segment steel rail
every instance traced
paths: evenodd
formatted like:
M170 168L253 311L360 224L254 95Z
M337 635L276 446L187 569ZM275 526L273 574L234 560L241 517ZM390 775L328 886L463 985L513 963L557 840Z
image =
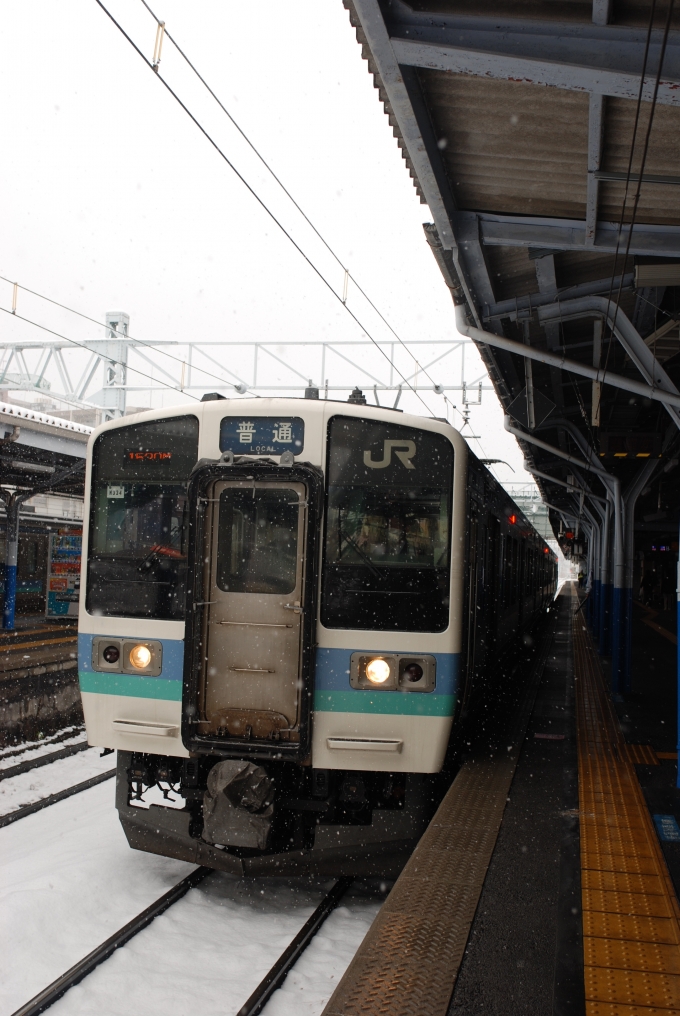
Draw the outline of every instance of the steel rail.
M93 787L115 776L116 768L100 774L64 790L48 796L32 804L25 806L7 814L0 816L0 828L7 826L27 816Z
M12 1016L38 1016L90 973L100 964L138 933L206 877L213 869L206 867L199 867L162 896L30 1000L13 1013Z
M325 897L243 1006L238 1012L237 1016L257 1016L273 994L282 984L290 971L326 919L336 907L354 880L352 877L340 877Z
M87 741L83 741L78 743L18 764L4 769L0 769L0 781L8 778L13 777L78 753L91 747Z
M12 1014L12 1016L38 1016L88 975L99 965L181 898L215 869L203 866L198 868L83 958ZM275 991L280 987L292 967L297 961L328 916L336 907L354 880L350 877L341 877L334 885L240 1010L237 1016L257 1016Z

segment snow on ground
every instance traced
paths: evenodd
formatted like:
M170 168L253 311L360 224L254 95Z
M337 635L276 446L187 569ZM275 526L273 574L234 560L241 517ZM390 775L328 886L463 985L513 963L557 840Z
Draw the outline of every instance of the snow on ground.
M382 899L357 897L350 892L344 904L331 914L289 974L281 988L275 993L262 1011L263 1016L319 1016L370 927L381 906Z
M92 748L13 777L8 777L0 782L0 816L14 811L21 807L31 804L101 773L114 769L116 765L116 754L110 754L101 758L101 748Z
M193 870L190 864L129 849L114 806L114 783L113 779L0 829L0 940L3 944L3 961L0 965L0 1015L7 1016Z
M92 1016L93 1012L113 1016L128 1016L132 1009L136 1016L186 1016L197 1011L203 1016L234 1016L299 930L333 882L314 880L239 879L224 873L215 873L152 923L52 1007L53 1016ZM356 897L330 917L286 981L286 990L277 991L265 1011L270 1016L309 1016L320 1013L379 909L379 902Z
M25 762L53 754L68 746L87 743L83 731L73 736L57 743L52 742L40 744L36 747L28 748L24 751L13 756L0 758L0 773L7 769Z
M29 760L78 742L85 740L85 732L83 726L72 726L63 729L43 739L23 742L19 744L10 744L0 749L0 769Z
M194 869L191 864L130 850L113 806L114 784L111 780L0 830L0 926L4 961L0 966L0 1016L7 1016ZM51 1007L55 1016L124 1016L184 1016L197 1011L203 1016L235 1014L314 909L332 880L240 879L216 871ZM330 917L265 1010L267 1016L313 1016L320 1013L380 907L381 899L356 889Z

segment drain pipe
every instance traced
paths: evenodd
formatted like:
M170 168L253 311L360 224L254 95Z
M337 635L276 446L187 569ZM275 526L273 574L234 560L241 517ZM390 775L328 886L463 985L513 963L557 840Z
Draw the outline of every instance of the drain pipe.
M623 495L623 500L625 511L625 555L626 559L625 580L625 591L623 607L624 633L624 646L622 680L623 691L631 692L632 676L632 614L634 563L634 523L636 503L640 493L644 488L659 464L659 460L649 459Z
M614 567L612 605L612 686L615 694L619 694L622 680L622 601L625 579L624 570L623 521L623 506L621 496L620 481L605 470L596 462L588 463L559 449L512 425L508 416L504 418L504 428L521 440L534 445L562 459L579 468L594 472L600 479L612 500L614 511Z
M592 625L594 634L599 638L601 629L601 613L600 606L602 597L606 592L603 588L602 581L603 559L603 545L605 541L605 526L606 508L602 507L608 502L592 499L592 508L597 514L597 518L584 502L583 510L591 520L595 528L597 544L593 549L594 559L594 569L593 592L589 609L589 619ZM589 490L587 483L579 471L575 469L574 474L576 478L586 490ZM586 447L585 450L579 434L578 445L588 454L590 450Z
M583 513L589 521L591 526L591 543L589 547L589 572L591 579L590 597L588 603L588 618L592 625L595 635L599 634L598 619L598 611L600 576L599 569L600 559L601 525L585 503L581 506Z
M673 390L665 390L583 363L569 359L481 329L468 324L463 304L455 306L456 324L459 332L479 343L499 348L526 358L607 384L662 403L670 413L671 409L680 410L680 394L676 393L669 378ZM673 417L680 428L680 412ZM577 316L594 316L591 310L588 314Z
M605 507L605 513L594 498L593 503L599 512L603 513L603 529L601 549L601 569L602 577L600 589L599 616L599 637L598 650L601 655L612 655L612 644L611 640L612 628L613 588L611 577L611 568L610 525L612 508L615 502L609 490L609 500L600 500ZM552 420L551 425L557 426L569 434L585 456L590 456L592 452L581 434L571 421L565 420ZM585 485L583 479L579 477L581 483ZM622 637L625 642L625 632Z
M543 324L551 322L561 322L595 316L604 318L628 355L650 386L655 389L660 389L666 394L679 395L677 388L637 331L625 313L608 298L600 296L589 296L565 301L539 308L538 313L539 321ZM676 425L680 430L680 413L675 405L667 402L666 409Z
M604 504L608 504L607 499L594 494L588 489L581 488L537 469L525 459L523 468L533 476L538 477L565 488L577 494L583 494L587 497L597 502Z

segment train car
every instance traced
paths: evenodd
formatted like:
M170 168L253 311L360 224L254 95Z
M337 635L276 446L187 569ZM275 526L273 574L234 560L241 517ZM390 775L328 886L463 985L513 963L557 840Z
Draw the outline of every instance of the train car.
M450 424L356 401L281 399L225 400L215 394L194 407L149 412L111 422L93 432L88 451L79 628L79 675L89 743L118 751L117 806L130 846L238 873L396 874L421 835L440 796L444 763L471 700L489 695L519 643L555 599L556 556Z

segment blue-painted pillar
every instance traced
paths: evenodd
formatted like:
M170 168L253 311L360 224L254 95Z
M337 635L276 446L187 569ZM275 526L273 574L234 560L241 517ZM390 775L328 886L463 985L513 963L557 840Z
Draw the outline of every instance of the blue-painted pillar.
M677 620L678 647L677 654L677 682L678 686L677 707L677 724L678 730L677 734L678 754L676 785L680 788L680 526L679 528L679 546L678 551L679 555L676 573Z
M611 653L611 619L612 597L612 588L611 583L607 582L602 584L601 588L600 605L600 616L599 651L602 656L609 656Z
M614 556L611 619L611 660L612 692L619 696L623 690L624 642L625 604L625 588L623 508L619 482L617 478L613 481L614 489Z
M592 604L591 611L591 624L594 636L598 636L599 632L600 615L599 610L600 588L600 580L598 578L593 580L593 585L591 595Z
M609 631L611 593L610 544L610 519L611 509L609 501L605 509L601 539L600 580L599 607L599 642L598 647L600 655L606 656L610 654Z
M3 629L8 630L14 629L15 621L17 574L18 541L19 529L19 503L13 495L6 503L7 522L5 568L3 620Z

